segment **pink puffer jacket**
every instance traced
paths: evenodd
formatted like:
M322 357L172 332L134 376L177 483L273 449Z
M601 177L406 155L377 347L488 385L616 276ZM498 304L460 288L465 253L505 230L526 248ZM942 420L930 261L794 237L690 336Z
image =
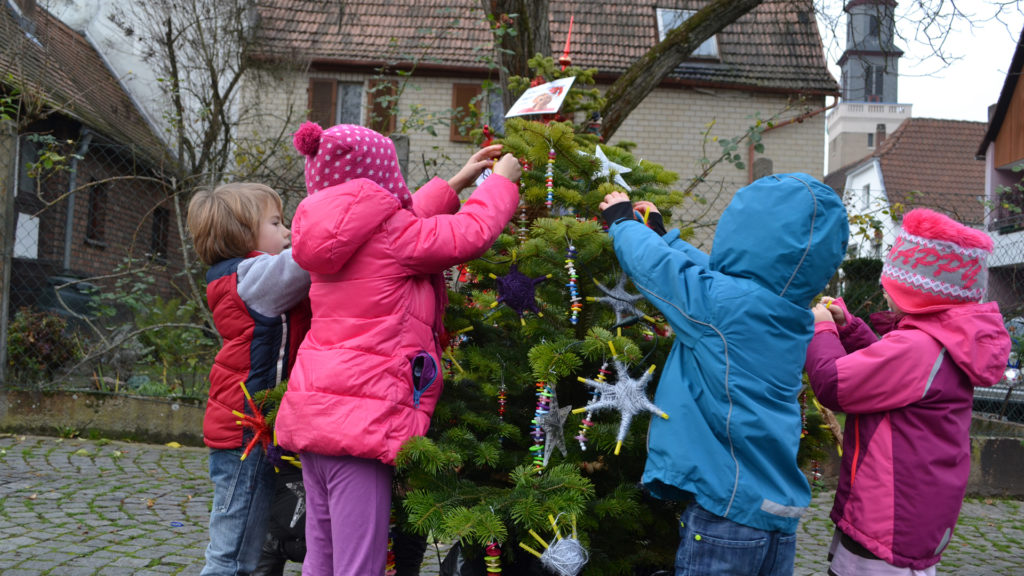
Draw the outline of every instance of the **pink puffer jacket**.
M446 297L439 273L451 266L477 258L487 250L513 216L519 199L517 184L493 173L459 209L456 193L442 180L434 179L414 194L412 210L402 209L396 196L367 179L357 179L319 191L301 201L291 225L294 260L311 273L312 326L299 350L275 424L279 443L288 450L376 459L391 465L403 443L412 436L425 434L442 389L440 362L442 319Z

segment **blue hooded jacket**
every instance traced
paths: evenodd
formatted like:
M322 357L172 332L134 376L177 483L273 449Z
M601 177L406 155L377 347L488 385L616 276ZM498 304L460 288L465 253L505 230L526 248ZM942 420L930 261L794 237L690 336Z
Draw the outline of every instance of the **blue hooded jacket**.
M798 399L806 350L813 334L813 317L809 306L835 273L846 252L849 230L846 211L838 194L806 173L770 175L738 190L719 220L710 257L679 238L677 229L661 237L634 219L614 223L609 230L619 262L640 292L663 313L676 335L653 401L670 416L668 420L653 418L649 427L648 454L643 481L654 495L666 499L686 499L692 494L704 509L741 524L764 530L794 533L811 496L807 481L796 462L802 427Z

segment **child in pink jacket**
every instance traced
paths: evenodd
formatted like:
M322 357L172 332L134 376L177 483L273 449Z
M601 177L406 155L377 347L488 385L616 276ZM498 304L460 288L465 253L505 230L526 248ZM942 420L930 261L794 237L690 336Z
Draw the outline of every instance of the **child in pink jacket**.
M312 327L300 348L275 424L280 445L301 455L307 507L305 575L382 575L385 567L394 460L404 441L426 433L442 388L440 363L446 290L441 271L483 255L511 219L518 204L519 163L510 153L494 163L501 146L483 147L449 183L436 178L411 195L403 181L392 140L367 128L342 124L325 130L306 122L294 136L295 147L306 156L307 197L299 204L292 222L292 250L296 262L311 273ZM457 190L472 182L491 163L494 171L460 208Z
M849 314L841 300L825 299L813 309L816 330L808 350L806 368L814 393L825 407L846 413L842 466L831 517L837 526L829 556L832 576L931 576L955 529L970 469L970 426L974 386L990 386L1002 378L1011 344L996 302L979 303L986 294L987 272L985 261L994 244L988 234L962 225L943 215L920 208L903 215L902 230L885 260L880 281L897 322L879 339L863 321Z

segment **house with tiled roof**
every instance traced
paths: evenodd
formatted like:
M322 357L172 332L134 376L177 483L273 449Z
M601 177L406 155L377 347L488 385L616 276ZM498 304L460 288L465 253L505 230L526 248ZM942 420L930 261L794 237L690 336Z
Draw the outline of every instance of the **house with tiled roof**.
M1021 303L1024 292L1024 280L1021 280L1024 263L1024 82L1019 81L1024 69L1024 30L1022 30L997 102L990 109L990 119L984 134L976 148L976 155L984 164L984 194L993 208L986 222L989 231L996 243L996 250L990 261L991 278L990 285L996 287L994 298L999 300L1002 310L1020 315L1024 310Z
M927 207L944 213L963 223L981 228L985 222L984 187L984 165L974 155L977 143L985 131L985 124L980 122L918 118L908 118L890 135L884 137L873 153L826 176L825 182L842 194L852 221L850 247L851 256L881 258L888 251L898 231L901 213L916 207Z
M76 279L109 276L129 257L156 265L150 270L161 290L168 291L181 267L181 247L173 220L173 208L153 178L167 159L166 148L96 50L84 38L30 0L3 0L0 4L0 68L6 72L0 80L0 96L11 119L0 137L0 176L5 220L14 230L6 235L5 242L14 241L3 253L13 255L4 265L4 288L9 298L9 311L35 304L57 308L54 289ZM44 156L57 159L57 169L36 173L34 168ZM67 301L86 299L72 284L61 289L61 296Z
M499 90L488 91L488 82L497 82L492 32L478 0L430 0L301 2L294 0L270 0L259 3L259 58L307 61L306 70L291 79L291 93L279 95L282 107L286 101L307 102L311 118L323 124L350 123L372 125L375 110L381 111L375 88L383 81L397 82L397 119L375 128L407 136L412 169L408 177L414 185L437 173L453 172L473 150L465 134L447 125L454 109L465 109L471 102L481 113L480 121L498 127L509 104L501 102ZM777 118L763 136L764 154L743 150L745 169L723 168L716 174L730 191L764 174L801 171L821 178L824 164L822 143L827 96L838 96L838 86L826 66L811 0L767 0L703 44L633 111L611 141L635 142L634 154L678 172L684 179L697 173L699 159L717 155L720 146L703 135L710 130L710 137L729 138L741 135L756 119ZM706 4L697 0L638 0L631 3L554 0L550 2L551 57L561 55L572 23L570 54L574 66L597 69L598 88L605 89L630 65L660 41L666 31ZM444 122L431 133L420 120Z

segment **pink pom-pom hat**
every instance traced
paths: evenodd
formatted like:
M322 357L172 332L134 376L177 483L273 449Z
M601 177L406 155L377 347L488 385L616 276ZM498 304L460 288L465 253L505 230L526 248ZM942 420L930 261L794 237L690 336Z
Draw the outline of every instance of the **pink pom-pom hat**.
M986 260L993 250L993 241L985 232L965 226L942 214L921 208L907 212L903 218L901 231L885 260L881 275L881 284L900 310L907 313L922 313L933 308L980 301L986 296L988 272Z
M315 122L305 122L293 136L293 145L305 158L305 177L308 194L313 194L323 189L360 178L366 178L387 190L399 200L404 208L412 207L411 195L402 175L393 140L367 128L355 125L337 125L324 130Z

